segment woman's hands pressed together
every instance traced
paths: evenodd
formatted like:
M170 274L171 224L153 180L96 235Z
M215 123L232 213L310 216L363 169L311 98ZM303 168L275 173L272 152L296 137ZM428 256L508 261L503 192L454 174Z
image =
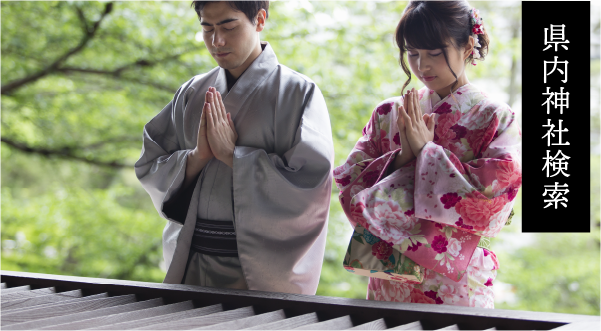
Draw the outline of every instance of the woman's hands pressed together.
M397 124L399 131L402 150L397 156L394 163L394 170L399 168L416 157L427 142L433 141L434 135L434 114L422 114L419 104L419 99L417 90L413 89L405 93L402 106L396 101L394 107L398 110Z
M435 128L434 114L422 114L419 104L419 98L416 90L414 89L408 92L407 101L407 108L402 107L399 113L403 119L405 131L409 145L414 155L418 155L421 150L426 143L433 140L434 136L434 126Z

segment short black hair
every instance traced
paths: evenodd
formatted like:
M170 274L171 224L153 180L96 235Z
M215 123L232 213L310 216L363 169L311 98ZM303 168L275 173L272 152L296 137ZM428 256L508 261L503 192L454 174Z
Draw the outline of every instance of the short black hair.
M228 1L229 6L233 9L244 13L252 24L256 23L255 19L259 11L263 8L266 12L266 20L268 17L269 1ZM203 9L206 4L210 2L217 2L215 1L192 1L191 7L195 7L194 8L200 20L200 13Z

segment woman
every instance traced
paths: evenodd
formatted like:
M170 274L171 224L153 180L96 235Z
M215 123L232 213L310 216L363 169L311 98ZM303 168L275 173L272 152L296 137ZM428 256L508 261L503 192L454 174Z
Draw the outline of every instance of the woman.
M520 131L513 112L507 105L491 99L468 81L466 67L485 57L488 50L488 37L477 11L465 1L410 1L396 29L396 42L400 49L401 66L409 77L402 90L411 82L411 72L426 86L419 90L412 89L402 96L385 100L376 107L360 138L344 165L335 169L334 175L343 208L352 225L360 225L388 244L378 246L385 250L394 248L425 268L424 281L419 285L370 277L366 298L374 300L457 305L494 308L492 285L499 265L494 252L477 246L482 237L495 237L509 218L517 191L521 185L520 146ZM409 62L410 72L407 66L405 54Z

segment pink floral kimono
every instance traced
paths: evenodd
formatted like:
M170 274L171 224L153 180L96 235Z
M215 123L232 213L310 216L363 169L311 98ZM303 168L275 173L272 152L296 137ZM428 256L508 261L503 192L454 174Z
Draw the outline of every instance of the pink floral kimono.
M401 97L387 99L377 106L357 143L344 164L334 170L335 181L340 191L340 201L352 226L360 225L383 240L382 244L372 246L374 256L383 256L394 248L425 268L424 283L414 284L370 278L366 297L372 300L455 305L490 308L495 307L492 287L499 264L494 252L477 246L481 236L494 237L499 233L510 215L517 191L521 185L520 147L521 134L513 112L506 104L494 101L469 83L450 95L441 100L437 93L424 87L418 91L422 113L437 113L434 141L426 144L416 159L393 172L389 167L402 148L396 121L398 115L392 104Z

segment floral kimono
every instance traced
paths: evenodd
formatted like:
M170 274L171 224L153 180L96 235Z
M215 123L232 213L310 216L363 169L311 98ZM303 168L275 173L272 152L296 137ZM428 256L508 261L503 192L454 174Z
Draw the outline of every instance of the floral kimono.
M352 226L360 225L382 240L372 246L372 254L377 257L388 256L394 248L426 269L422 284L414 284L370 278L366 297L372 300L455 305L490 308L494 307L492 286L499 264L494 252L477 246L482 237L495 237L509 218L517 191L521 185L520 146L521 134L513 112L506 104L496 102L470 84L466 84L450 95L441 100L437 93L425 87L418 91L422 113L436 113L434 141L426 144L414 160L393 172L391 165L402 147L396 121L398 114L392 104L403 97L389 98L377 106L345 164L335 169L334 178L340 192L340 201Z

